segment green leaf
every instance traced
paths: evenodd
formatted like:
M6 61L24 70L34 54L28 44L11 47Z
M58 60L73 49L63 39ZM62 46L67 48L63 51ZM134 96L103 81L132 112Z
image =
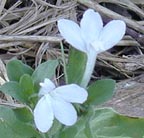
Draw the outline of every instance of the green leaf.
M114 138L118 137L121 138L125 137L134 138L142 138L142 137L144 134L144 118L134 118L121 115L115 112L113 109L109 108L102 108L104 109L99 109L95 110L95 111L89 122L90 128L94 137L96 134L99 138L103 137L110 138Z
M115 81L110 79L105 79L103 80L99 80L95 82L88 87L88 99L86 103L90 104L91 105L98 105L103 103L112 98L114 92L115 86Z
M23 91L19 83L17 82L9 81L11 82L7 82L1 86L0 87L0 91L2 91L2 92L11 96L17 100L22 102L26 102L25 101L24 97L23 99L24 95Z
M58 60L49 60L39 65L33 73L32 76L32 80L33 78L34 84L36 89L34 90L38 91L39 87L39 83L44 81L45 78L53 79L51 78L54 77L56 69L58 65Z
M17 119L12 109L2 106L0 106L0 137L3 138L39 138L41 137L39 133L30 125L20 121Z
M87 58L86 54L75 49L71 48L69 56L69 58L67 66L67 67L68 83L73 83L80 84L84 73L87 60Z
M25 106L26 107L17 108L13 109L14 112L16 116L20 121L25 122L29 122L33 120L33 116L32 112L29 108Z
M27 74L31 75L33 73L33 69L29 66L24 64L19 60L11 60L7 63L6 68L9 80L13 81L17 81L18 82L19 81L21 76L25 74Z
M30 98L34 92L34 87L32 79L28 74L24 74L20 79L20 82L19 83L14 81L11 81L7 82L1 86L0 87L0 91L2 91L2 92L11 96L17 100L22 102L25 103L29 104L31 103Z
M60 138L90 138L92 137L87 137L85 134L85 126L87 119L87 117L86 119L83 115L83 117L81 117L75 125L68 127L64 127L63 131L62 129L59 137Z
M142 138L144 134L144 118L134 118L121 115L115 112L113 109L109 108L101 108L97 109L89 109L89 111L85 116L81 116L77 123L74 125L70 127L65 127L62 131L61 129L60 138L103 138Z
M27 75L29 74L25 74L20 78L20 82L19 83L21 87L23 92L23 96L25 96L22 98L26 100L24 101L29 101L30 96L34 93L34 86L33 81L31 77L32 76Z
M51 128L48 132L48 136L51 138L59 138L60 132L62 131L60 131L62 127L62 125L59 121L55 119L53 122L53 124Z

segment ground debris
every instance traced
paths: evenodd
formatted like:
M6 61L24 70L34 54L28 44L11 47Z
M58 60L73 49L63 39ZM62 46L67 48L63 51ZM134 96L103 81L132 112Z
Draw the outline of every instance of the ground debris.
M144 117L144 84L144 74L137 77L130 79L125 80L118 83L117 84L116 91L114 96L112 100L108 101L104 106L108 106L112 107L118 112L125 115L133 117Z

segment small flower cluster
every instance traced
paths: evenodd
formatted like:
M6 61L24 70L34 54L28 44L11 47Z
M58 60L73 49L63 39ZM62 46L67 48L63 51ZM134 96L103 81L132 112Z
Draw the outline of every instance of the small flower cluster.
M72 105L71 103L80 103L80 104L86 101L88 95L86 90L75 84L71 84L63 86L58 87L56 88L53 82L46 78L44 81L44 83L40 83L41 88L39 92L39 96L42 96L38 102L34 110L34 120L37 127L41 132L46 132L51 128L54 118L54 117L61 122L61 123L66 125L69 126L73 125L76 121L77 119L77 115L76 111Z
M80 23L80 26L74 22L70 20L64 19L60 19L58 22L58 27L61 34L66 40L69 43L75 48L87 54L87 63L84 75L81 86L86 87L89 81L94 67L97 54L98 54L111 48L119 42L125 34L126 26L124 22L120 20L116 20L110 21L107 25L103 27L103 23L100 14L91 9L88 9L84 14L82 19ZM42 132L47 132L51 127L53 123L54 117L60 122L65 125L70 126L74 124L76 122L77 118L77 113L72 104L70 103L80 103L80 104L84 103L87 99L88 94L86 90L83 88L75 84L71 84L63 86L58 87L56 88L53 82L46 78L43 83L40 83L41 89L40 87L39 96L41 97L36 106L34 110L34 120L37 128Z

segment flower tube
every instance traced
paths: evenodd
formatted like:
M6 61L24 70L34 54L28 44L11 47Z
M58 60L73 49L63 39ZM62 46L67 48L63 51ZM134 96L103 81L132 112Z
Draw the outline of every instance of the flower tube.
M58 22L58 28L60 32L60 33L68 43L69 43L75 48L87 54L87 62L86 67L83 78L82 79L81 86L86 87L90 79L94 68L97 55L98 54L107 50L111 48L119 42L123 37L125 33L126 29L126 23L121 20L113 20L104 26L103 27L103 22L101 17L100 14L91 9L87 9L89 10L86 10L80 22L80 26L73 21L65 19L60 19Z

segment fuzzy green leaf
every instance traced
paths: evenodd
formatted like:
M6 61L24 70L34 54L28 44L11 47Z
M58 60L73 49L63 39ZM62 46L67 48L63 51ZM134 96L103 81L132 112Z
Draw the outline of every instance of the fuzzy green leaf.
M80 84L82 80L85 69L87 58L86 54L75 49L71 48L69 56L68 64L67 65L67 69L68 83L73 83Z
M0 87L0 91L2 91L2 92L11 96L17 100L23 102L25 102L25 99L22 97L25 97L22 89L19 83L18 82L10 81L11 82L7 82L1 86Z
M18 120L15 115L12 109L6 107L0 106L0 137L3 138L39 138L41 137L39 133L29 124L27 124Z
M49 60L39 65L33 73L32 76L32 78L34 82L35 87L35 91L39 92L38 91L39 87L39 83L44 81L45 78L53 79L51 78L54 77L56 69L58 65L58 60Z
M24 122L28 122L33 121L33 115L31 111L28 107L20 107L22 108L17 108L13 109L14 112L16 116L20 121Z
M17 81L18 82L19 81L21 76L25 74L27 74L31 75L33 73L33 69L29 66L25 64L24 64L19 60L11 60L7 63L6 68L9 80L12 81Z
M80 118L76 124L70 127L66 127L62 130L60 134L60 138L68 138L66 137L73 138L142 138L144 135L144 118L134 118L121 115L115 112L113 109L109 108L101 108L97 109L90 109L88 113L81 117Z
M24 101L29 101L30 96L34 93L34 86L33 81L31 77L32 76L27 75L29 74L25 74L20 78L20 82L19 83L21 87L23 92L23 96L25 96L22 98L26 100Z
M91 105L98 105L103 103L112 98L114 92L115 86L115 81L110 79L106 79L102 80L99 80L95 82L88 87L88 98L87 103Z

